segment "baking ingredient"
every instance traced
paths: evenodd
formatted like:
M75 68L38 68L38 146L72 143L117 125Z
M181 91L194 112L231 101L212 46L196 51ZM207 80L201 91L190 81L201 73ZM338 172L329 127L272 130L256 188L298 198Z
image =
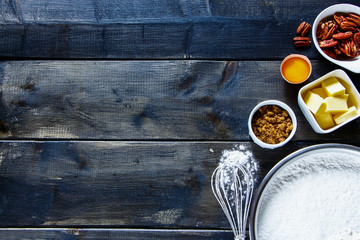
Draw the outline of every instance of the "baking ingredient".
M360 235L360 190L359 186L360 178L360 155L353 152L346 152L339 149L335 149L330 151L328 150L305 156L289 165L277 174L276 178L271 183L267 191L263 193L257 216L257 240L348 240Z
M316 37L318 41L319 45L323 52L332 58L336 59L353 58L359 56L360 52L360 15L353 13L336 13L329 18L328 17L320 21L319 25L317 26Z
M309 47L311 45L311 41L310 38L306 37L296 37L292 40L294 41L294 46L299 47Z
M319 125L322 129L327 129L332 127L335 126L335 122L331 113L326 112L326 104L324 101L320 106L318 110L315 115L315 118Z
M336 114L334 113L344 112L348 110L347 101L345 98L339 97L327 97L324 101L326 105L326 109L325 111L329 113Z
M327 92L328 96L334 96L341 95L345 94L345 88L335 77L331 77L323 81L322 82L321 84L323 89Z
M294 83L300 83L306 80L310 74L310 66L308 62L304 59L299 57L292 57L285 61L282 65L281 71L283 75L289 82Z
M230 150L224 150L220 159L219 166L223 168L227 168L236 166L238 164L242 165L244 167L249 171L252 176L252 179L256 179L255 174L258 169L258 164L253 155L252 152L246 149L245 145L238 144L240 145L235 145L235 147Z
M308 47L311 45L311 41L310 38L306 37L305 37L311 28L311 25L308 23L304 21L298 27L296 31L296 32L298 36L293 39L294 43L294 46L299 47Z
M346 89L336 77L330 77L321 82L320 86L318 85L308 91L303 98L304 102L309 109L314 115L317 122L322 129L328 129L336 125L346 121L359 115L357 108L348 104L348 100L350 96L346 91Z
M311 90L313 93L317 94L324 99L328 96L326 92L322 87L317 87L319 88L315 88Z
M277 144L287 139L293 129L293 126L291 118L288 112L284 109L278 106L274 105L266 105L259 108L255 113L252 120L252 129L256 137L263 142L270 144Z
M312 112L315 114L316 114L319 108L323 101L323 98L316 94L311 91L309 91L304 98L304 101L306 105L310 110Z
M298 27L296 31L297 34L301 36L306 36L306 35L309 31L311 29L311 25L308 23L304 21L304 22L301 23Z
M331 114L329 113L325 113L323 114L319 114L315 115L315 118L317 122L322 129L328 129L335 126L335 123L333 118Z
M339 124L348 120L352 118L357 116L358 114L358 112L355 106L350 107L345 113L340 113L334 116L335 123L338 124Z

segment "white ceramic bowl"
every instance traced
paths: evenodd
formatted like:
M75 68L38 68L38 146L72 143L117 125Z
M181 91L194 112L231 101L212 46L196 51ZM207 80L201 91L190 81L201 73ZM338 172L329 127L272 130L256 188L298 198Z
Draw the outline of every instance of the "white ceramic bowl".
M360 15L360 7L355 5L349 4L337 4L329 7L323 10L316 18L312 26L312 36L314 44L317 49L323 57L330 61L334 63L355 73L360 73L360 56L351 59L337 60L330 57L323 52L319 46L318 41L316 37L316 33L317 27L320 21L325 18L330 16L337 12L351 13L356 13Z
M297 126L297 122L296 117L294 113L290 107L286 104L280 101L276 100L266 100L256 105L252 111L251 112L248 120L248 124L249 134L255 143L263 148L274 149L282 146L289 142L290 140L295 134ZM269 144L261 141L257 138L252 129L252 118L259 108L268 105L276 105L287 111L292 119L293 129L287 139L277 144Z
M353 120L360 116L359 115L348 120L331 128L325 130L320 127L316 120L314 116L308 108L305 103L303 99L308 91L320 85L322 81L330 77L336 77L339 81L346 89L346 91L349 95L348 103L349 107L355 106L359 112L360 108L360 95L356 88L347 74L343 70L337 69L327 74L304 86L299 90L298 97L298 103L302 112L315 132L322 134L324 134L332 132Z
M284 59L281 64L280 68L280 72L284 80L291 84L299 84L305 82L310 76L312 72L312 66L310 61L305 55L297 54L291 54L284 58ZM293 82L286 78L284 74L284 66L287 61L289 61L295 58L300 58L304 60L307 63L309 68L309 72L305 79L304 79L301 81L297 82ZM297 74L299 74L298 72Z

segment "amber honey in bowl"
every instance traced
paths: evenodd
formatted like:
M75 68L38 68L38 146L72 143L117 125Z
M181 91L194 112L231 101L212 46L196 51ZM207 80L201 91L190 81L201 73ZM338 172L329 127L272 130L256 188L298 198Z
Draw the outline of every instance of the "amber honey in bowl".
M281 68L281 73L283 78L288 82L294 84L298 84L303 82L307 80L311 73L312 69L310 61L307 57L302 55L296 54L292 54L288 56L282 61Z

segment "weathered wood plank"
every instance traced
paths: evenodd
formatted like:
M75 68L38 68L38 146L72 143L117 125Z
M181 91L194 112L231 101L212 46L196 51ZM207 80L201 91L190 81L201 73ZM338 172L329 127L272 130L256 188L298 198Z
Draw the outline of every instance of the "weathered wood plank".
M23 227L58 226L63 227L110 226L114 228L130 227L213 229L228 229L229 225L211 191L210 176L218 163L223 150L234 148L238 143L228 142L68 142L0 142L1 161L0 170L0 227ZM291 143L281 148L281 151L265 150L252 143L242 142L242 146L253 153L259 164L258 176L259 182L276 163L290 153L301 148L313 144L308 142ZM359 146L359 141L353 141L352 144Z
M45 58L66 59L70 58L133 59L261 59L282 58L285 52L295 52L307 54L309 57L316 58L320 56L314 47L303 50L295 49L292 43L292 37L288 33L294 31L298 22L291 22L288 27L279 28L276 21L268 21L265 26L262 21L230 20L212 21L207 20L194 22L137 23L116 24L48 24L4 25L0 26L0 34L2 38L0 46L0 58ZM264 35L271 36L266 39Z
M305 50L298 50L293 47L292 42L298 24L304 20L312 23L318 13L329 5L346 2L358 5L358 0L338 1L340 0L320 1L303 0L300 6L294 7L293 1L281 1L277 0L269 2L258 0L232 1L183 1L177 0L165 1L85 1L77 2L57 0L47 1L17 1L13 0L1 3L0 22L0 34L2 38L0 46L0 58L96 58L107 59L111 58L126 59L271 59L279 59L284 57L284 52L301 52L312 58L321 58L314 46Z
M359 3L355 0L330 0L325 3L317 1L303 0L301 5L294 6L294 2L290 0L283 1L277 0L270 2L266 2L259 0L243 0L240 2L236 0L220 1L222 0L206 1L196 0L192 1L170 0L165 2L160 0L148 0L144 1L134 0L106 0L100 1L84 0L80 2L74 1L50 0L39 0L35 2L27 1L8 0L0 5L2 18L0 20L1 23L68 23L98 23L131 22L172 21L178 21L182 19L189 19L209 17L218 17L238 19L251 19L264 20L274 19L285 21L288 19L296 20L299 18L314 17L322 10L328 6L338 3L350 3L356 5Z
M50 240L57 239L61 240L90 239L92 240L97 239L105 240L110 239L125 239L130 240L134 239L139 240L146 240L151 239L158 240L165 239L167 240L172 239L203 240L223 240L227 239L232 240L233 236L232 232L228 230L185 230L181 229L177 230L153 229L154 230L144 229L86 229L82 228L66 229L68 228L60 229L34 228L32 229L0 229L0 238L10 240L24 239L31 240L35 239Z
M214 61L11 61L1 63L0 68L1 100L0 113L2 137L10 137L16 139L31 139L35 138L62 139L162 139L249 140L247 122L251 110L258 102L268 99L277 99L288 103L298 116L299 128L293 140L328 139L334 140L359 139L360 133L352 131L359 123L359 119L329 135L315 134L299 109L297 102L297 92L302 85L290 85L282 79L279 71L280 61L246 61L236 62ZM321 76L336 67L322 62L313 61L313 73L309 81ZM359 76L352 74L353 81L359 87Z

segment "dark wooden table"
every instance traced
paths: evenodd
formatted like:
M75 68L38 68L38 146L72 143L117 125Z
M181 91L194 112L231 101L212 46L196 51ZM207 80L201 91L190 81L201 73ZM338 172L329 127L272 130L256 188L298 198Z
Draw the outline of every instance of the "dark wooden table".
M252 152L260 165L258 177L263 178L272 167L283 158L294 151L310 145L325 143L342 143L360 146L359 119L332 133L321 135L314 132L302 114L296 100L298 90L304 85L291 85L282 80L279 70L281 60L290 53L299 53L308 56L313 66L311 81L339 67L322 58L313 45L305 49L295 49L292 43L296 28L302 20L312 23L318 13L330 5L343 2L359 5L359 0L298 1L226 0L201 1L161 0L143 1L133 0L75 1L51 0L45 1L5 0L1 2L0 81L1 88L0 117L0 239L233 239L229 225L211 191L210 176L217 165L222 152L240 144ZM267 99L282 100L293 108L298 120L298 130L290 143L276 150L263 149L253 143L248 134L247 122L249 113L256 104ZM359 90L360 76L346 71Z

